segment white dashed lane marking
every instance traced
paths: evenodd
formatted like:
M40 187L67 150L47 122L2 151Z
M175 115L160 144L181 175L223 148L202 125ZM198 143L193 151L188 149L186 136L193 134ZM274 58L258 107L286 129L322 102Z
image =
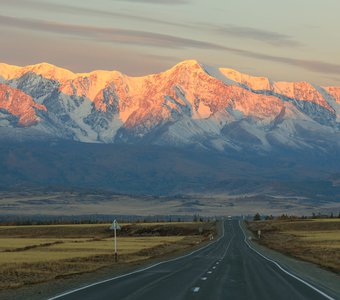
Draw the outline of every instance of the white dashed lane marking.
M209 271L206 273L211 274L212 274L212 271Z
M216 266L214 266L213 269L216 269Z
M207 277L202 277L201 280L203 280L203 281L207 280Z
M197 293L200 289L200 287L194 287L193 290L194 293Z

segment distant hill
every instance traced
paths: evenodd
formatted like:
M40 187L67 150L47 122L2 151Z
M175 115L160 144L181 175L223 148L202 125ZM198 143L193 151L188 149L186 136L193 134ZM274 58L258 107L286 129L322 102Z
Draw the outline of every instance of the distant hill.
M210 193L217 194L221 193L240 194L245 193L290 195L295 196L299 195L317 200L324 199L335 201L340 194L340 186L333 183L338 179L336 172L340 166L340 161L334 156L332 160L321 155L302 153L260 156L252 154L245 154L241 157L236 153L228 155L217 151L212 151L148 145L134 146L130 145L94 144L63 141L65 142L44 142L8 143L0 145L0 189L16 188L19 192L21 187L73 187L104 190L127 194L168 195L199 193Z

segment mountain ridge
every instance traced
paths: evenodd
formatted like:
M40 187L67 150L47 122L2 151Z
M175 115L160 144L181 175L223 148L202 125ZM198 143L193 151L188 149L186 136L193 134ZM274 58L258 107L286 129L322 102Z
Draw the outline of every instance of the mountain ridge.
M87 73L76 73L45 63L22 67L0 64L0 127L2 132L16 132L16 136L22 136L25 128L25 132L35 132L28 136L40 138L48 137L85 142L108 143L149 143L157 145L169 145L182 146L195 145L201 148L218 150L223 152L244 151L267 152L281 146L296 149L313 149L327 152L329 147L338 149L340 145L340 87L323 87L305 82L274 82L267 78L248 75L231 69L210 67L195 60L186 60L164 72L138 77L130 77L117 71L98 70ZM18 95L19 91L21 97L13 97L17 100L10 103L8 94Z

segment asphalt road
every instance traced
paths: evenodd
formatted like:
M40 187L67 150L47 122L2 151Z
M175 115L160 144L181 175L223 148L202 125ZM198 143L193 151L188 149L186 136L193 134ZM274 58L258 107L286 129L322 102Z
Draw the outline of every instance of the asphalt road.
M216 242L189 255L184 256L118 277L77 290L73 291L51 298L63 300L70 299L93 300L97 299L104 300L108 299L127 300L156 300L197 299L211 300L216 299L309 299L332 299L288 274L277 266L249 248L245 242L245 238L238 221L234 220L224 222L224 235Z

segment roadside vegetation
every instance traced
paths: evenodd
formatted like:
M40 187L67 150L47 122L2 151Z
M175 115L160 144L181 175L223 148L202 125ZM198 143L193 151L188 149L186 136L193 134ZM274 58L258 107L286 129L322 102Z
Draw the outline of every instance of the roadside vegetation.
M118 233L118 264L114 260L114 247L112 233L109 229L110 224L49 225L22 226L0 226L0 289L13 288L87 272L91 272L108 265L116 271L126 266L154 258L166 256L191 248L209 239L211 235L215 235L216 227L215 222L175 222L163 223L133 223L121 224L122 228Z
M304 217L302 218L283 216L276 218L271 216L265 220L260 220L256 214L254 221L248 222L248 227L254 234L254 238L258 243L288 255L320 265L320 266L337 273L340 273L340 218L336 218L332 215L326 218L324 216L309 218ZM258 235L260 232L260 238Z

